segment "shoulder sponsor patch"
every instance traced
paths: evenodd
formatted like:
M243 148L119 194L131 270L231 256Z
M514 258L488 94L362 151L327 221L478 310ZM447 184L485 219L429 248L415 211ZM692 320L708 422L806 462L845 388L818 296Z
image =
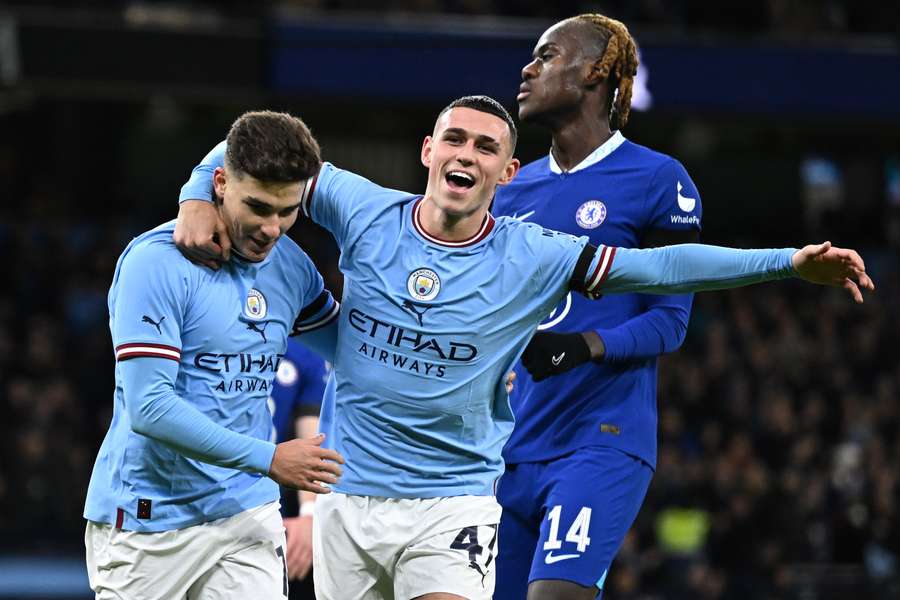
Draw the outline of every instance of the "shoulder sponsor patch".
M696 206L696 198L687 197L682 195L683 187L682 182L678 181L676 189L677 193L676 200L677 198L677 203L680 209L685 212L692 212Z

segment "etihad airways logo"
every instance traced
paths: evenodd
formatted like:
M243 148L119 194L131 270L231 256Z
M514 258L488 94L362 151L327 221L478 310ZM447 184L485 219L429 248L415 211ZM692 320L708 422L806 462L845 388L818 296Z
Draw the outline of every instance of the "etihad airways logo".
M445 377L448 366L439 362L469 363L479 354L476 346L459 340L438 339L425 333L390 323L353 308L346 314L351 327L365 336L357 351L372 360L397 369L439 378ZM420 315L416 312L417 320L421 320Z
M196 354L193 361L195 368L218 374L221 379L216 385L212 386L215 391L222 392L241 392L245 393L262 392L267 392L271 389L273 375L278 371L284 354L221 353L205 352Z
M470 362L477 356L478 350L474 345L460 341L449 340L441 341L422 332L409 330L368 315L355 308L350 310L348 317L349 322L352 327L377 342L418 353L429 355L434 358L458 362Z

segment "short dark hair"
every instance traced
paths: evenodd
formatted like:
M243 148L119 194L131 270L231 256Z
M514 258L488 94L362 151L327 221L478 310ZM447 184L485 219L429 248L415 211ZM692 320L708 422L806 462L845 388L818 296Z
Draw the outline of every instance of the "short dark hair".
M468 108L493 115L498 117L505 121L509 129L511 145L511 154L514 153L517 140L517 129L511 116L507 110L496 100L486 95L472 95L462 97L455 100L448 105L439 113L438 118L450 110L457 107Z
M289 183L308 179L318 172L321 161L320 148L306 124L300 119L289 114L270 111L253 111L242 114L232 125L227 136L226 164L240 176L245 173L264 183Z

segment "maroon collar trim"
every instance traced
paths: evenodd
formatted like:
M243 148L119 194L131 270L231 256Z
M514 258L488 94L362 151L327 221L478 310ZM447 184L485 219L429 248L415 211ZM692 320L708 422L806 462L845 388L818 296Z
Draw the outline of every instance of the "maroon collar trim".
M485 217L479 230L474 236L465 240L455 241L446 240L427 233L421 222L420 215L420 211L423 198L419 198L414 205L412 219L415 230L424 238L430 242L443 246L457 248L471 246L485 239L491 232L495 224L495 219L489 212Z

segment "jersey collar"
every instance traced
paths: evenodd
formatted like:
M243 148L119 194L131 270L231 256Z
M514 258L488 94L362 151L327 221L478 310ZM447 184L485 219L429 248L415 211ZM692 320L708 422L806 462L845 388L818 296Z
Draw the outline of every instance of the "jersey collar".
M485 239L490 233L494 227L495 221L494 217L489 213L487 213L478 232L473 236L465 240L455 241L445 240L432 235L426 232L421 222L420 211L423 197L415 201L412 212L412 219L414 228L417 233L426 240L432 243L442 246L456 248L471 246Z
M589 167L597 163L606 157L619 147L626 139L619 130L616 130L610 138L591 153L577 165L567 171L563 171L556 162L551 151L549 154L549 166L551 171L557 174L565 172L571 174Z

